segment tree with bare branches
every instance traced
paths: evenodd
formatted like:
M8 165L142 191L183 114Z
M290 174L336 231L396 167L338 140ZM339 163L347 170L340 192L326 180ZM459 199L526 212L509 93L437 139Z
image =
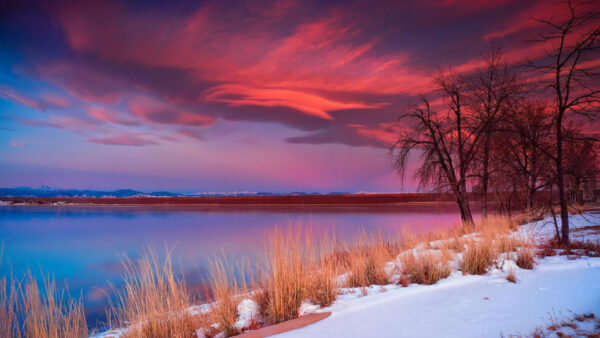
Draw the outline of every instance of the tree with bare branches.
M567 0L565 4L565 15L546 19L534 19L548 29L531 42L550 46L545 56L534 60L528 60L528 66L538 74L545 89L552 93L554 100L552 112L556 145L556 151L545 154L555 162L557 184L559 192L562 225L561 232L561 241L565 244L569 244L569 224L566 192L565 188L564 155L564 128L565 120L574 115L579 115L594 119L598 114L598 105L600 101L600 65L597 61L600 44L600 28L599 24L600 12L596 1L587 1Z
M482 217L487 217L488 211L488 196L492 166L491 165L491 146L501 121L505 118L524 91L522 83L517 77L500 49L492 47L490 51L483 55L485 66L465 75L464 80L467 88L466 102L477 120L479 125L483 126L481 143L475 158L473 175L478 178L478 187L481 194L481 207Z
M441 73L435 80L440 93L445 100L447 111L441 112L435 111L427 98L423 97L421 104L410 106L408 111L399 117L399 121L404 121L408 122L408 128L402 128L390 151L395 165L402 178L406 170L408 157L413 150L419 150L423 161L416 173L421 187L430 186L436 191L449 191L454 194L460 211L463 224L467 226L473 223L467 188L470 170L483 133L490 121L475 121L465 110L465 82L453 72Z
M548 104L540 100L527 100L516 105L507 115L500 125L498 135L492 145L492 156L494 162L496 174L494 178L499 188L510 186L515 193L522 193L525 197L526 205L529 210L534 208L537 192L549 188L554 181L553 167L540 148L547 152L551 152L554 145L551 129L552 121L548 112Z

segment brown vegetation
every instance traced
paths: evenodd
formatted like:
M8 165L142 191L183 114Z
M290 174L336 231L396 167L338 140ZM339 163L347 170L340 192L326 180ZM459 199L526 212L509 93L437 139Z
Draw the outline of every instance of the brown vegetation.
M29 272L22 282L12 278L8 280L4 278L0 279L0 337L32 337L49 338L72 337L87 337L88 331L81 299L73 299L66 290L58 291L55 282L49 278L45 278L40 288L37 279Z
M434 284L441 279L448 277L450 273L450 269L447 261L442 253L429 250L414 250L416 251L407 252L401 255L399 259L401 264L401 273L412 283L429 285Z
M125 257L123 264L125 271L123 287L115 290L117 297L115 302L111 307L111 316L108 323L120 327L128 327L126 337L193 337L199 321L190 314L189 309L191 303L186 288L184 279L177 279L173 270L169 250L166 251L166 257L161 260L149 249L139 260L133 262Z
M477 240L471 240L467 243L466 248L459 263L459 269L465 274L474 274L481 275L486 273L490 267L494 265L498 257L498 253L495 249L493 240L489 237L485 237Z

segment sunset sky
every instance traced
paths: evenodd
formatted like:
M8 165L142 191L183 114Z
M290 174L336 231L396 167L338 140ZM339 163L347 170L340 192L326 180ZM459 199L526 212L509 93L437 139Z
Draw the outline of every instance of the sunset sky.
M165 190L185 192L227 191L410 191L416 188L410 180L402 187L386 155L391 134L386 132L404 108L432 90L431 76L438 67L455 67L460 73L480 66L480 55L494 45L502 48L511 61L542 55L543 47L525 43L541 27L531 17L551 17L560 4L554 1L491 0L357 1L219 1L136 1L8 1L0 5L0 186L50 186L67 188Z

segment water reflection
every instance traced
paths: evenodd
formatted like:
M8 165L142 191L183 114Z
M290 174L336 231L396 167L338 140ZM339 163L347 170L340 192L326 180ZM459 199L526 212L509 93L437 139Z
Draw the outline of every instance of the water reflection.
M80 206L46 207L38 206L16 207L0 207L0 238L4 247L4 255L0 271L4 276L11 271L18 277L29 268L36 274L51 272L58 282L66 281L71 291L77 293L82 291L87 309L92 318L100 318L106 299L104 294L110 282L118 285L122 271L120 259L124 254L133 259L140 255L145 247L149 246L160 249L175 246L172 256L179 260L190 284L200 283L206 271L207 259L223 250L230 257L247 257L252 261L260 254L265 236L276 226L286 228L291 225L310 229L315 235L327 231L335 232L337 238L343 241L352 240L363 228L367 231L378 231L387 236L397 235L403 228L419 233L455 226L459 223L459 216L454 205L425 203L405 206L350 206L244 207L232 206L210 207L136 206Z

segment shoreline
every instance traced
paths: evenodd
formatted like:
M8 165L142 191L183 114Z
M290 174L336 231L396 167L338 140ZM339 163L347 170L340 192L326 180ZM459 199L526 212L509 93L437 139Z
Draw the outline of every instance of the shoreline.
M273 196L243 196L195 197L184 196L176 197L52 197L0 197L1 205L18 206L54 206L87 205L94 206L98 205L105 206L241 206L342 206L389 206L442 204L456 204L451 194L437 193L403 193L401 194L359 194L337 195L295 195ZM471 195L471 202L476 204L478 200L477 195Z

